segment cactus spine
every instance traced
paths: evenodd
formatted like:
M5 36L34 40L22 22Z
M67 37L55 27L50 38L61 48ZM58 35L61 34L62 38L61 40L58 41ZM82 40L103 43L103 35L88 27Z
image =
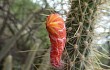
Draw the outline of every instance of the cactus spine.
M71 8L68 14L67 18L66 22L67 21L66 25L67 29L67 43L66 47L70 60L71 58L70 63L70 70L87 70L85 69L89 66L86 65L90 65L89 60L89 55L91 51L91 46L92 38L93 30L94 22L93 24L95 17L95 13L97 9L97 6L100 2L100 0L71 0Z

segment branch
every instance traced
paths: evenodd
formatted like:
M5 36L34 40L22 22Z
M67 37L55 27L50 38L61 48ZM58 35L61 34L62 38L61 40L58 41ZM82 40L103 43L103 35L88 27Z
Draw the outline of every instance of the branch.
M16 33L14 37L7 42L7 45L6 43L0 52L0 61L4 58L11 48L15 46L14 45L19 38L21 34L25 29L28 25L34 16L35 13L31 14L27 19L27 21L24 21L22 28L20 29L18 33Z

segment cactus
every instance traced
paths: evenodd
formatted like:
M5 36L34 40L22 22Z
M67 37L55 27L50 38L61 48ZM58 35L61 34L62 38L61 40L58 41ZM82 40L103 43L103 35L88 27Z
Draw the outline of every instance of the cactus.
M89 56L91 51L91 47L92 39L93 32L94 22L93 24L95 17L95 13L97 9L97 7L100 3L100 0L71 0L71 8L67 16L67 20L65 21L67 21L66 25L67 29L67 40L66 49L67 51L69 56L68 56L70 60L70 61L69 65L70 64L68 68L70 68L70 70L87 70L87 68L90 64L89 60Z
M37 43L33 45L31 49L32 50L34 51L29 53L24 65L23 64L22 70L30 70L31 68L32 63L33 65L35 54L36 56L36 51L37 51L41 43L41 40L37 40L36 42Z
M5 60L3 67L3 70L12 70L12 55L8 55Z

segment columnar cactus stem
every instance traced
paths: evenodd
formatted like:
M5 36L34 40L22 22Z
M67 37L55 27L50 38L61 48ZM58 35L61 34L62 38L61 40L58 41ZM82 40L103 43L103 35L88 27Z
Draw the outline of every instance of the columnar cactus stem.
M67 51L69 55L70 60L71 58L71 64L73 65L69 65L72 67L69 67L73 70L85 70L87 65L89 65L88 62L88 57L91 50L90 47L92 41L93 25L94 27L93 21L94 23L94 17L96 16L94 16L97 9L97 5L99 4L100 0L71 0L71 8L69 13L68 14L67 18L66 22L67 21L66 25L67 29L67 35L68 41L66 47Z

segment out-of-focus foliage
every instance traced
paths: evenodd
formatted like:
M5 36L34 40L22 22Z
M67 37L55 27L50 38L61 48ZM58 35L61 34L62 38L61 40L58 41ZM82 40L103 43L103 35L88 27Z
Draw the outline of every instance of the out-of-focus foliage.
M27 17L28 17L28 15L36 10L36 11L40 9L40 8L39 4L34 3L30 0L12 0L14 1L10 2L10 12L14 14L15 16L16 14L16 18L23 20L24 19Z
M35 55L30 56L29 54L33 51L38 53L36 55L38 59L38 60L35 59L35 65L36 64L40 64L42 61L42 55L44 55L46 51L47 52L49 45L49 39L47 35L47 33L45 27L45 17L47 16L42 15L43 13L48 14L49 14L49 11L45 9L47 8L42 8L39 3L35 3L31 0L0 0L0 46L1 50L0 51L3 52L2 50L4 50L7 52L5 53L6 54L2 53L0 55L3 55L0 58L3 59L5 59L5 56L9 55L8 54L12 56L12 58L13 66L12 66L14 70L21 70L24 65L24 69L25 68L25 64L31 64L32 66L32 70L34 68L33 65L32 65L34 60L33 57L35 58L35 57ZM4 63L4 60L0 60L1 61L0 64L1 68L0 69L1 70ZM29 59L33 60L31 61L33 62L27 63L25 62ZM35 45L36 47L36 49L32 49ZM33 58L29 58L29 56L31 57ZM37 48L38 46L40 47L38 48ZM34 66L36 67L38 65ZM39 45L37 45L38 43Z

